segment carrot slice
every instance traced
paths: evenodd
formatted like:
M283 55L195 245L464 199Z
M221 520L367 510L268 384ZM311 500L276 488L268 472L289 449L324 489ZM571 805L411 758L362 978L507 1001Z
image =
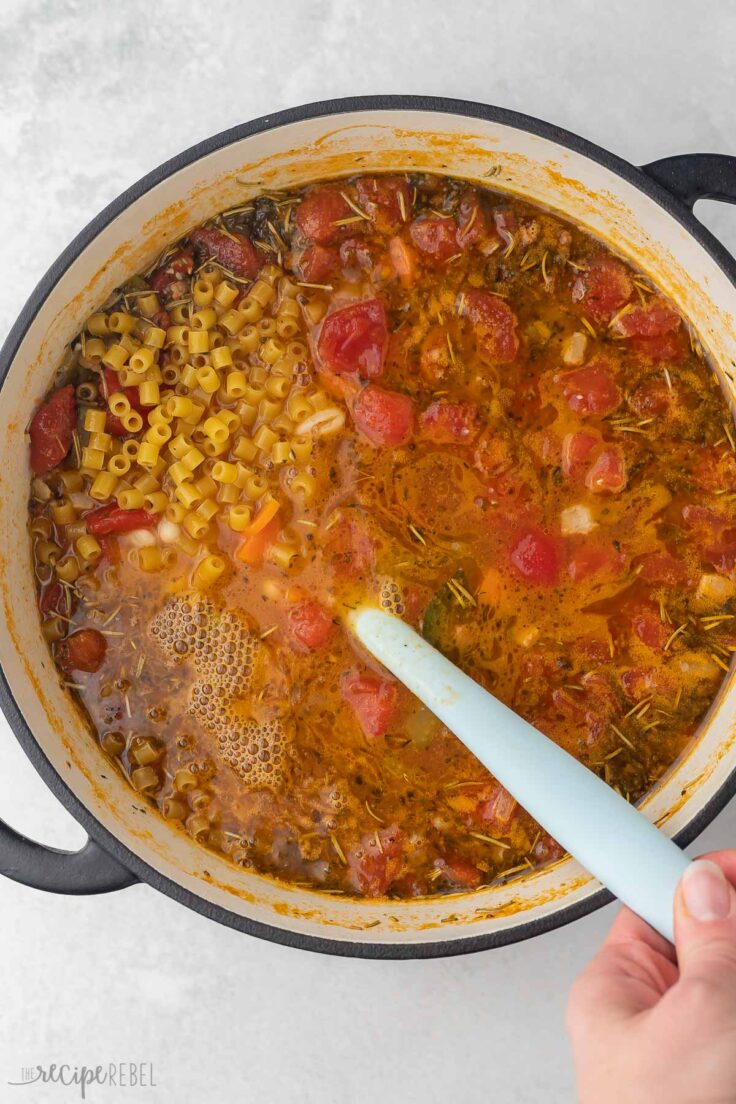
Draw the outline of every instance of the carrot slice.
M279 511L279 503L274 499L269 499L261 508L253 520L244 531L245 536L252 536L257 534L269 524Z
M236 558L251 566L257 566L261 562L266 549L278 534L278 523L274 515L258 532L249 536L236 552Z

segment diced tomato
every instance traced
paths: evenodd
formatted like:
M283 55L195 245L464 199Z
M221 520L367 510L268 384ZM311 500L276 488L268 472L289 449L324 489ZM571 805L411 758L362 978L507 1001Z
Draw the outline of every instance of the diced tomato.
M371 674L350 673L342 680L342 696L352 709L365 735L370 738L383 737L396 719L398 704L398 690L397 685Z
M639 558L634 566L639 568L639 578L646 582L658 585L673 586L679 586L686 582L689 574L686 564L665 551L648 553Z
M422 436L437 443L471 443L477 436L480 428L478 409L474 404L461 402L456 403L439 400L430 404L420 416L419 425Z
M240 233L226 234L212 227L200 227L191 232L190 239L201 258L214 257L216 262L236 274L254 280L266 260L263 253L256 248L248 237Z
M72 445L72 435L76 424L77 410L74 385L68 384L52 394L43 404L33 417L29 430L30 438L31 466L35 475L43 475L55 467L64 459Z
M448 343L448 335L446 330L439 325L430 328L423 341L420 350L420 368L423 378L431 385L438 383L450 372L452 365Z
M632 409L643 418L668 414L677 401L674 393L667 384L659 372L656 377L651 377L643 381L628 398L628 402Z
M435 869L440 870L444 876L452 885L460 888L475 889L480 885L483 879L482 872L471 862L456 854L451 854L435 861Z
M192 274L194 266L194 258L191 250L184 248L176 251L166 259L163 265L153 271L148 278L149 285L158 295L169 297L171 285L178 282Z
M83 629L74 633L56 645L55 654L57 661L64 670L94 673L99 669L104 660L107 646L105 637L99 631L92 629Z
M559 570L559 554L556 542L539 528L528 528L519 533L511 545L510 554L511 563L521 578L532 584L549 586L557 584Z
M629 349L645 359L656 363L667 362L676 364L681 362L688 356L690 349L689 341L684 330L678 330L651 337L633 337L629 339Z
M442 268L450 258L463 252L457 240L457 225L454 219L430 215L421 216L412 222L409 229L412 240L427 265L434 268Z
M711 563L718 573L732 578L736 570L736 540L725 540L717 545L704 549L702 555L705 561Z
M389 256L395 272L402 286L407 287L412 286L416 278L416 254L413 248L401 237L394 235L389 242Z
M385 895L393 883L401 875L404 863L404 837L396 825L377 830L378 840L374 834L367 835L346 854L348 869L348 877L355 890L366 897L379 897Z
M475 468L482 474L486 476L498 476L510 470L515 464L515 454L513 440L507 429L501 428L484 430L475 447L473 460Z
M693 505L686 505L682 510L683 521L688 528L696 532L702 541L712 540L719 541L728 530L736 530L736 520L728 517L708 507Z
M736 457L729 447L706 447L698 450L696 463L693 472L693 478L699 487L709 492L736 492Z
M609 367L601 362L592 362L588 365L555 375L555 381L561 385L563 393L571 410L577 413L604 416L614 411L622 402L622 393L612 376Z
M588 471L585 478L585 486L594 493L620 493L626 485L627 475L623 452L620 446L613 445L603 449L597 457Z
M461 293L461 312L472 324L477 332L479 352L489 360L500 363L510 363L515 359L519 348L519 340L516 329L517 325L517 318L510 306L500 297L481 290L471 290Z
M612 331L626 337L654 338L678 329L682 321L680 315L663 302L656 300L652 300L645 306L636 306L617 317L612 326Z
M658 610L652 606L642 606L632 614L631 621L632 628L637 637L646 645L654 651L662 652L672 632L671 626L664 624Z
M47 616L51 613L68 613L66 590L60 582L54 582L44 588L40 595L38 604L40 612L43 616Z
M467 189L462 195L459 202L457 219L458 225L457 240L462 248L473 245L477 246L483 254L491 253L500 247L501 239L495 226L491 226L485 209L477 192L473 189Z
M324 559L333 574L343 578L360 579L373 572L376 554L375 546L363 522L356 518L351 511L351 516L343 518L329 530L324 547Z
M498 782L493 782L489 787L485 787L479 794L475 808L472 814L473 819L493 834L506 835L517 813L518 804L514 797Z
M385 306L381 300L374 298L353 303L329 313L323 322L317 345L318 354L323 364L336 373L358 373L363 379L375 379L383 373L388 343L388 324Z
M405 177L387 175L375 177L361 177L356 182L359 205L370 217L377 229L383 233L393 232L407 219L411 210L412 198L412 189Z
M499 207L494 210L493 215L494 222L499 236L506 246L510 246L518 229L518 221L515 213L511 208Z
M353 406L353 418L356 426L375 447L388 446L394 447L405 444L411 439L414 419L414 404L409 397L400 393L385 390L373 384L369 384L360 392Z
M533 858L536 863L540 865L557 861L565 855L565 849L552 837L548 833L542 832L534 846L532 853Z
M84 517L88 533L97 536L102 536L110 534L121 534L144 528L149 528L157 524L158 520L157 516L150 513L143 509L124 510L117 506L111 505L96 510Z
M630 701L639 701L651 695L658 697L670 697L674 695L677 685L674 676L664 668L652 666L632 668L623 671L620 677L621 684Z
M594 577L602 577L615 578L622 574L627 568L627 558L625 553L617 551L612 545L606 545L588 540L572 552L568 565L568 573L573 581L579 582Z
M631 298L634 288L628 272L623 264L611 256L605 255L591 259L586 271L577 274L572 286L572 301L581 303L584 313L599 324L607 323L615 311L624 306Z
M562 471L566 478L574 478L586 471L592 458L592 451L601 445L601 435L595 431L584 430L566 434L562 443Z
M316 244L307 245L301 252L298 262L299 270L303 280L308 282L319 283L323 282L338 270L340 262L340 256L337 248Z
M316 649L325 646L329 641L333 634L335 627L331 615L318 602L311 600L306 600L301 602L290 611L289 618L290 628L295 641L309 649Z
M300 202L295 215L295 223L304 239L322 245L326 245L346 235L351 225L345 226L338 225L341 221L356 215L337 188L316 187L308 192Z

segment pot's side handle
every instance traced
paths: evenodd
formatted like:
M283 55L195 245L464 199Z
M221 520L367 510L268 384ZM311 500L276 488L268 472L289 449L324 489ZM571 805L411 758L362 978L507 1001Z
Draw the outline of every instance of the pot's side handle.
M65 851L42 845L24 836L0 819L0 873L22 884L50 892L74 895L104 893L123 888L136 882L137 878L90 839L78 852Z
M697 200L707 198L736 203L736 157L718 154L694 153L667 157L642 166L641 170L663 187L688 208L692 209Z

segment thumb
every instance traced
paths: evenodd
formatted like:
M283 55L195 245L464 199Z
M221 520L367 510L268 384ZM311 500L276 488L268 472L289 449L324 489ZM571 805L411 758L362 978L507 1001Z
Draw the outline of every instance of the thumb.
M675 901L675 934L677 955L681 978L685 982L699 981L718 988L727 987L732 993L736 993L736 891L727 879L721 867L709 860L697 860L692 862L681 879Z

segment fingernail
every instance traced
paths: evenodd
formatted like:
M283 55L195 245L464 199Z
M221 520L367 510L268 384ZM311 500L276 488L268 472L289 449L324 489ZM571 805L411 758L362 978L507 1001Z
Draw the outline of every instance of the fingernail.
M698 921L717 921L726 919L731 911L732 897L732 889L720 867L709 860L698 860L691 863L682 878L681 883L683 898L686 910L690 917Z

